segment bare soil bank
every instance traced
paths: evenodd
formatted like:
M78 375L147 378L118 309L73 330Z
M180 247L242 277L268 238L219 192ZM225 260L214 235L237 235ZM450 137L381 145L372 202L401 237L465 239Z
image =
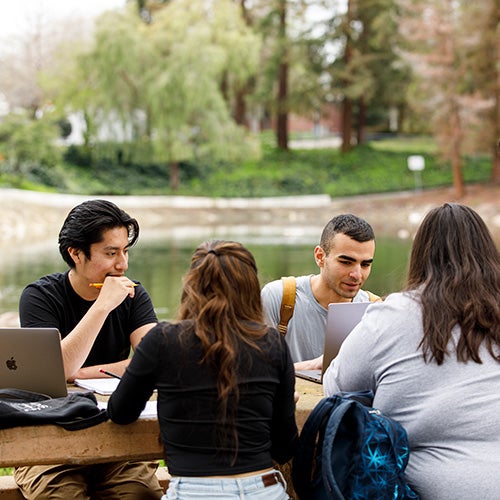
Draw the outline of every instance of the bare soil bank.
M186 197L136 196L116 196L106 197L138 219L144 238L182 231L187 232L201 228L239 227L240 231L265 226L269 233L281 234L285 230L296 227L308 228L311 232L318 232L333 215L349 212L357 214L370 222L379 236L412 237L422 218L428 210L445 202L459 202L472 207L482 216L496 239L500 244L500 186L474 185L468 187L464 198L457 200L452 188L370 195L331 199L327 196L315 196L254 199L217 199ZM69 210L90 197L33 192L7 189L1 191L2 207L0 248L4 251L15 250L15 243L46 244L56 245L59 230Z

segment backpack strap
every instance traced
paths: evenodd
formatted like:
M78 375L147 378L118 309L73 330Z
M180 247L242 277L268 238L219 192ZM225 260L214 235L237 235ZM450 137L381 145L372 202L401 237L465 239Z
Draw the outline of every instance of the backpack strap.
M369 301L372 302L377 302L382 301L381 297L377 295L372 293L372 292L365 290L369 297Z
M315 406L306 420L301 431L292 464L292 480L294 488L300 498L311 498L325 500L328 498L334 498L337 500L344 497L335 497L315 495L322 487L324 480L322 472L323 466L323 448L325 432L328 424L334 412L342 401L340 398L332 397L325 397Z
M293 315L295 302L296 292L296 280L294 276L290 276L288 277L283 277L281 278L283 286L283 293L280 311L280 320L277 329L284 335L286 335L288 327L288 323Z
M339 483L335 474L339 471L343 471L343 467L354 462L359 455L362 445L361 440L363 416L359 414L360 410L356 401L333 396L337 400L337 405L331 413L327 422L323 438L323 446L321 452L321 475L327 490L331 493L331 498L340 499L345 499L344 492L346 484ZM342 463L334 460L334 456L333 449L334 443L343 450L342 457ZM336 442L337 433L345 434L345 439ZM340 472L339 479L345 481Z

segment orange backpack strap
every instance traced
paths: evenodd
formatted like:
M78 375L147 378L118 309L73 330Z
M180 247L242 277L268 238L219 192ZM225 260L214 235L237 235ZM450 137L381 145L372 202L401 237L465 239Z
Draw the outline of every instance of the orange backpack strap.
M382 301L381 297L369 291L366 291L369 297L369 301L372 302L377 302Z
M282 277L283 289L283 294L280 312L280 321L276 328L284 335L286 335L289 321L293 315L295 302L296 292L296 280L294 276L290 276L288 277Z

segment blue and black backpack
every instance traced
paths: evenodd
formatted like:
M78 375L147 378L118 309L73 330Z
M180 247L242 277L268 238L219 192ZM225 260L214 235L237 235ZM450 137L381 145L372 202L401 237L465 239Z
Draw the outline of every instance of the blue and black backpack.
M415 500L420 498L406 482L404 473L409 457L409 446L406 431L400 424L371 406L373 394L369 391L342 393L322 399L310 414L303 427L293 462L292 477L294 488L301 500Z

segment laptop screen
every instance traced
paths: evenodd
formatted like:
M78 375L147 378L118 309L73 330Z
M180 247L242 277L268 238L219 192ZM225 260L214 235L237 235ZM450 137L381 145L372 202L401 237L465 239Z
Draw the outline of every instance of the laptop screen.
M373 302L343 302L339 303L330 303L328 307L328 312L326 329L325 334L325 343L323 363L323 373L324 373L338 353L342 344L349 334L360 321L367 308Z
M0 328L0 387L20 389L45 394L52 397L66 397L67 391L62 356L59 330L52 328Z
M327 321L325 333L325 341L324 348L323 365L321 370L300 370L296 371L296 375L300 377L314 382L321 383L323 374L337 355L343 342L347 337L354 327L358 324L367 308L372 302L343 302L341 303L330 303L328 307Z

